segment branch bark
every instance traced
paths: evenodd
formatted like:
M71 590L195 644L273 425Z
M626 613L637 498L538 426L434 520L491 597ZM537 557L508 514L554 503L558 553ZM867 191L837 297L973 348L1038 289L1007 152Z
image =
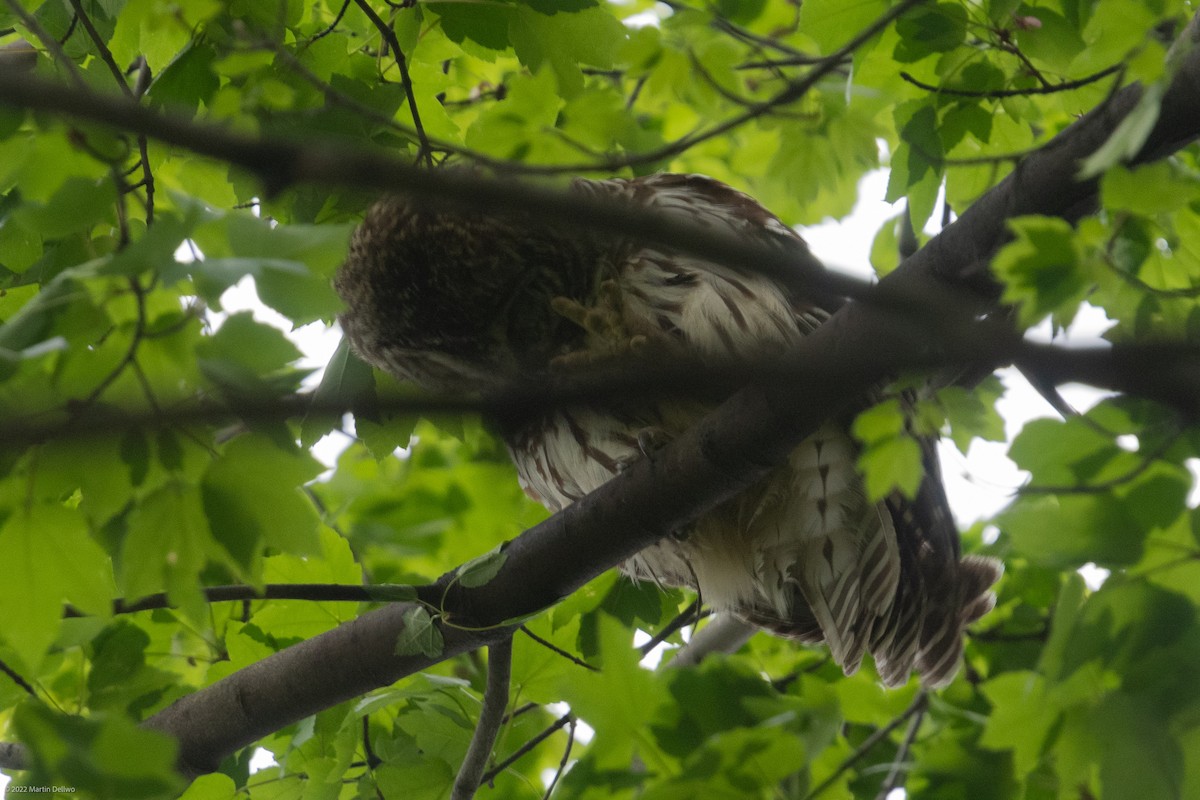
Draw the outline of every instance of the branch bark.
M152 717L146 725L179 738L182 769L190 775L212 770L222 757L291 722L473 648L493 643L512 634L506 622L554 603L600 573L740 491L766 473L846 401L888 375L896 364L941 347L934 336L904 332L888 304L850 303L802 344L798 353L812 369L841 377L815 385L785 381L746 388L653 458L639 461L600 489L508 543L506 562L492 581L471 589L443 578L444 597L429 597L458 620L470 620L486 629L471 631L444 625L445 650L437 657L394 655L407 603L388 606L277 654L185 698ZM644 238L724 262L793 269L776 255L756 252L686 226L583 202L549 190L417 170L390 159L270 140L253 140L155 114L137 106L55 86L0 76L0 100L106 122L230 161L260 174L271 190L302 180L397 191L461 208L520 208L560 223L585 224ZM1003 242L1008 217L1035 213L1070 217L1095 198L1096 181L1075 181L1080 159L1094 151L1136 104L1142 90L1132 85L1064 131L877 287L884 299L931 297L967 286L985 310L996 296L985 266L992 251ZM1159 159L1200 134L1200 60L1194 47L1184 54L1157 124L1137 160ZM1184 33L1191 44L1197 39L1195 19Z
M488 656L487 681L480 718L466 755L453 785L451 800L471 800L482 783L482 777L493 750L509 699L512 655L512 641L511 636L488 646Z

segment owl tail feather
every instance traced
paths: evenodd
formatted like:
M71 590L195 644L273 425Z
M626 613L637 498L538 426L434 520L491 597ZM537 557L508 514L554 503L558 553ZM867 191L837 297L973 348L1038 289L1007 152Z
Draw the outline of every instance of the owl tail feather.
M786 617L773 608L759 606L735 610L746 621L777 635L810 644L828 644L833 658L848 675L857 670L864 649L872 653L881 682L890 688L905 685L915 668L926 688L942 688L956 676L962 656L964 629L992 609L996 599L990 588L1002 574L1002 565L994 559L972 555L961 558L950 585L942 575L937 585L925 580L913 561L909 561L887 614L880 616L857 615L857 604L809 603L797 584L791 585L796 594Z
M958 562L956 601L950 607L950 613L927 617L922 628L921 645L916 661L916 666L921 675L922 683L931 688L939 688L950 683L958 671L963 649L964 629L995 607L996 598L990 588L1001 576L1003 569L1002 564L994 559L978 556L965 556Z

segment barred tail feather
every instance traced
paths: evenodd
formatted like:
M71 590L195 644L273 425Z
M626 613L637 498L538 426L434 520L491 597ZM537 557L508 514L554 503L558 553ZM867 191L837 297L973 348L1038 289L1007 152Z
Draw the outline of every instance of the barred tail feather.
M869 508L863 527L864 533L860 539L859 556L864 610L880 618L889 614L894 602L900 579L900 562L894 524L884 504L875 504Z
M959 567L963 601L960 619L963 626L973 623L992 610L996 602L996 596L990 589L1003 575L1003 564L997 560L989 557L969 555L961 559Z
M925 617L926 591L918 569L915 543L910 539L897 537L896 541L898 553L898 573L900 577L890 613L877 620L872 632L870 647L880 679L886 686L893 687L906 683L914 668L919 650L922 621Z
M859 579L857 565L837 567L827 539L820 548L811 548L801 556L799 587L813 616L821 627L835 662L839 664L847 675L857 671L867 644L860 621Z

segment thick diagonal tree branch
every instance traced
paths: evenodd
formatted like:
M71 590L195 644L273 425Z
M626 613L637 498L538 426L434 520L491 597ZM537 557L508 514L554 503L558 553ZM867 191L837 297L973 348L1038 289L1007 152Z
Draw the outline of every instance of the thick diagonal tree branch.
M437 657L393 654L407 603L366 614L326 634L294 646L182 699L147 722L181 741L181 767L191 774L212 770L223 756L315 711L399 679L443 659L511 635L510 621L555 602L600 573L757 481L850 398L886 376L894 364L941 347L936 338L899 327L894 305L851 303L800 345L800 353L816 374L839 375L837 381L799 386L789 381L747 387L653 458L638 462L597 491L520 536L506 547L507 559L494 579L474 589L444 579L446 590L422 599L440 605L449 618L487 627L472 630L446 625L444 650ZM881 296L915 301L964 286L974 289L983 310L995 297L983 266L1005 236L1005 220L1014 215L1035 213L1071 217L1096 194L1095 181L1075 181L1080 159L1094 151L1138 101L1141 89L1130 86L1062 133L878 286ZM0 78L0 99L104 121L224 158L261 174L274 189L301 180L390 189L465 208L504 208L507 203L563 223L585 206L557 192L414 170L388 159L249 139L238 140L232 151L216 147L193 130L133 106L90 101L77 107ZM1200 58L1194 48L1183 57L1159 119L1138 159L1160 158L1200 134ZM631 220L616 209L595 207L589 223L739 264L762 255L707 239L698 243L685 228L644 217L632 229L620 227ZM1195 20L1184 35L1194 43L1197 31Z

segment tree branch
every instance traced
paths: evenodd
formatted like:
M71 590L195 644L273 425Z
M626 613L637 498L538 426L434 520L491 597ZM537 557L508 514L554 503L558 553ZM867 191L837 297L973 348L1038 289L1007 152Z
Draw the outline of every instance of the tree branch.
M404 613L417 606L412 603L396 603L363 615L321 635L286 648L170 705L145 722L145 727L171 735L180 741L178 769L188 779L213 771L227 755L287 725L343 701L360 696L447 659L511 636L512 628L473 631L443 625L443 650L436 656L421 654L395 654L396 645L404 628Z
M486 686L481 714L467 753L455 780L451 796L452 800L470 800L481 785L481 780L495 743L508 702L512 655L512 639L511 635L489 646L489 656Z
M759 630L754 626L727 613L717 614L707 625L695 631L689 642L677 651L674 657L668 662L671 667L693 666L700 663L710 653L735 653Z
M47 409L6 406L0 428L0 445L15 448L55 440L114 436L126 430L278 421L308 416L337 417L350 413L378 416L382 414L456 415L480 413L504 417L516 414L537 414L582 401L641 398L703 397L715 403L749 384L837 384L858 379L858 366L826 359L818 363L806 350L780 356L771 364L713 362L664 365L616 365L587 373L512 384L486 400L467 396L388 396L365 401L361 398L318 398L311 394L195 400L168 408L120 409L104 406L64 409L62 414L47 414ZM1189 415L1200 410L1200 346L1181 344L1131 344L1078 347L1038 343L1017 339L995 324L977 323L948 327L926 306L901 312L903 326L925 334L914 339L920 346L897 351L889 372L917 371L970 364L986 370L1015 361L1038 378L1041 389L1072 382L1153 399Z

